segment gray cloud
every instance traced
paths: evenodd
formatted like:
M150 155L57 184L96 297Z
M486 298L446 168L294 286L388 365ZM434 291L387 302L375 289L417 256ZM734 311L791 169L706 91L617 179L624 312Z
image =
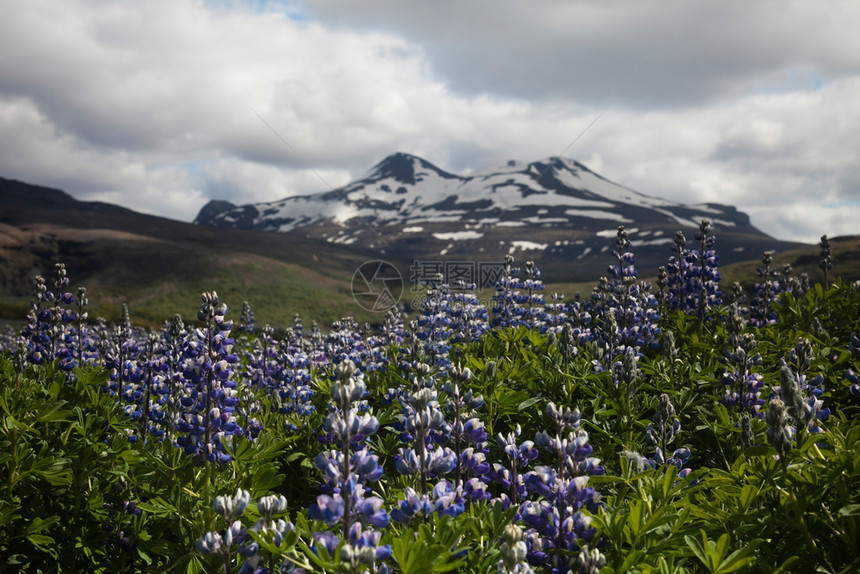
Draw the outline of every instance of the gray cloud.
M0 33L0 175L60 187L84 199L112 201L146 212L191 220L208 198L222 198L238 203L268 201L345 184L394 150L414 153L459 174L512 159L533 160L566 152L613 180L643 192L689 203L706 201L731 203L750 213L756 225L781 238L814 241L821 234L854 233L859 214L856 134L860 126L860 40L853 32L860 21L858 4L648 2L470 2L396 3L317 0L305 4L225 3L205 4L184 0L120 3L103 0L33 1L5 5ZM604 115L571 147L571 143L604 110Z
M854 27L860 18L860 6L847 0L823 6L804 2L697 2L613 0L605 2L536 0L528 3L503 0L482 0L465 3L452 0L395 5L384 1L310 0L305 8L308 14L338 26L402 34L426 49L433 72L459 93L483 93L529 99L568 99L638 108L658 106L695 105L753 89L809 88L817 83L860 72L860 46Z

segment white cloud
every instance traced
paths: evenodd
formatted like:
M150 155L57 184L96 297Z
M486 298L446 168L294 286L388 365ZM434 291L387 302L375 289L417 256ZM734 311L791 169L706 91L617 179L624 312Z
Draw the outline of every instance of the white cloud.
M566 152L605 176L642 192L690 203L707 201L733 204L750 213L754 224L779 238L815 241L820 234L855 233L860 189L858 134L860 108L860 5L851 1L823 5L801 2L723 3L559 2L390 3L317 0L306 3L199 2L185 0L121 3L99 0L33 1L5 4L0 34L0 175L65 189L83 199L112 201L147 212L190 220L210 197L241 203L267 201L342 185L394 150L417 154L452 172L465 172L512 159L533 160ZM602 110L606 113L571 146Z

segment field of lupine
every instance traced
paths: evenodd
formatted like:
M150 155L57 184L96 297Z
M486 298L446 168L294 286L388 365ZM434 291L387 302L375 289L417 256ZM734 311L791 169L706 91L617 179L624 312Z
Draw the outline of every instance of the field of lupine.
M72 289L62 264L35 285L27 327L0 339L0 572L454 572L709 572L857 572L860 568L860 367L860 286L831 281L829 242L822 237L820 283L775 265L771 252L762 257L761 279L752 292L720 285L715 240L705 219L691 248L680 231L654 286L639 282L626 232L619 228L613 265L589 297L570 300L544 294L539 271L528 261L520 271L510 259L488 311L468 285L431 284L418 318L407 322L392 312L375 328L344 319L325 332L296 322L285 331L257 325L248 305L233 318L215 292L204 293L197 317L168 319L160 330L145 333L125 318L116 326L88 318L86 289Z

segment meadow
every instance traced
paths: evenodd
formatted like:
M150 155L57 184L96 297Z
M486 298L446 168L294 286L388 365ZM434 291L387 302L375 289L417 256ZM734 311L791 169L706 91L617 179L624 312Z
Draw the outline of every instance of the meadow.
M584 298L547 295L535 265L508 260L489 309L475 296L475 285L432 283L414 319L390 312L373 327L345 317L326 330L304 326L298 315L287 329L256 324L251 306L229 310L213 290L202 293L197 317L167 317L160 330L135 327L127 310L115 325L89 317L86 288L73 288L62 264L35 284L25 327L0 337L0 572L347 572L604 573L855 572L860 570L860 284L834 278L830 242L822 236L817 277L795 273L765 252L752 288L721 281L716 239L705 219L694 241L676 234L673 252L652 283L640 282L627 233L619 227L606 277Z

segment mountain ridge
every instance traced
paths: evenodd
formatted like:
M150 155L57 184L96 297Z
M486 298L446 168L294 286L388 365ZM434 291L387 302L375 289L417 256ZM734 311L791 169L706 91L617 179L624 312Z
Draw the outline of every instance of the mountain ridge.
M732 206L714 203L682 204L647 195L608 180L577 161L556 156L525 164L511 160L504 166L488 168L463 176L450 173L417 156L398 152L385 157L359 179L334 190L286 197L275 201L235 206L228 202L213 200L206 204L194 221L198 224L220 227L245 227L268 231L289 231L331 218L340 223L356 217L369 217L383 224L410 223L430 217L427 211L443 211L438 217L450 217L452 212L474 219L477 212L488 212L481 215L509 215L514 211L523 211L523 205L513 205L514 201L531 197L544 207L578 208L577 212L564 215L630 223L640 222L600 210L620 206L647 207L683 226L694 228L699 224L692 217L698 213L719 223L720 215L730 218L722 224L751 226L749 217ZM292 207L315 202L318 210L307 210L298 217L280 216L287 205ZM381 219L379 214L361 212L368 209L390 211L389 217ZM353 211L332 210L345 205ZM437 181L427 179L435 174ZM401 184L392 190L394 182Z
M366 320L374 317L356 304L349 289L354 270L374 255L357 246L349 250L321 241L290 235L276 236L238 229L218 229L141 213L107 203L79 201L64 191L0 177L0 318L19 319L26 317L34 276L51 277L55 262L64 262L73 286L87 286L92 315L118 321L121 303L127 302L134 320L156 325L178 312L189 318L195 316L201 292L216 290L237 314L244 300L269 321L286 327L297 311L308 321L317 320L324 324L351 314Z
M566 280L571 272L578 278L593 277L598 258L603 257L619 224L627 227L641 260L652 267L666 262L676 229L693 238L701 220L708 217L726 250L720 253L729 262L751 259L763 250L786 250L803 244L776 240L752 226L749 216L733 206L714 203L682 204L641 193L611 181L572 159L555 156L531 162L512 161L464 175L452 174L419 157L398 151L384 158L357 180L334 190L233 207L209 202L194 221L199 225L296 234L345 245L356 245L405 259L489 257L499 261L508 253L539 261L555 279Z

